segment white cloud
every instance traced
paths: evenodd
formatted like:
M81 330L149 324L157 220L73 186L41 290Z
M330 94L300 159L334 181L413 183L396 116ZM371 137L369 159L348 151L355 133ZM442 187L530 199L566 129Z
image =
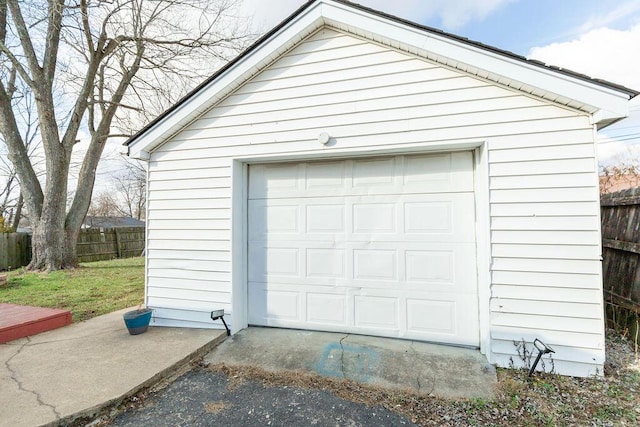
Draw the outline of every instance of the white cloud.
M571 41L532 48L528 56L546 63L559 66L597 78L603 79L635 89L640 91L640 57L637 53L640 45L640 23L626 30L616 30L608 28L600 28L592 29ZM632 107L630 117L599 132L598 156L601 164L606 165L628 162L632 159L640 157L640 103L640 97L630 102ZM616 14L612 12L611 16L601 18L602 23L612 19ZM585 23L585 28L592 25L594 21Z
M607 28L600 28L592 30L571 41L560 43L555 43L545 46L532 48L528 56L546 63L559 66L591 76L607 80L633 88L640 89L640 57L637 52L640 45L640 23L627 30L615 30Z
M355 3L416 22L423 22L427 19L436 17L440 19L444 28L450 30L459 29L470 22L482 20L503 6L516 0L399 0L394 1L384 0L360 0ZM305 2L301 0L275 0L265 1L243 0L242 10L245 15L253 16L254 28L264 31L270 29L294 11Z
M626 30L615 30L608 28L593 29L570 41L563 43L556 43L531 49L529 57L578 72L640 90L640 57L637 53L637 49L640 44L640 23ZM598 157L600 164L605 166L620 163L629 163L633 159L640 158L640 108L640 96L630 102L631 113L628 118L598 133ZM609 17L602 17L602 23L617 15L614 10ZM593 24L588 22L585 27Z

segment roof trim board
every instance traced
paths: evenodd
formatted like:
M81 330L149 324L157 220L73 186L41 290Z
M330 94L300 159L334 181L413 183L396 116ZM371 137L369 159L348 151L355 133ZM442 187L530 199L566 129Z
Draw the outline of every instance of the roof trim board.
M590 79L585 76L544 65L537 61L531 61L517 55L417 24L343 0L312 0L304 5L250 47L124 143L128 148L128 154L133 157L147 158L149 153L231 93L242 84L275 61L302 40L324 26L347 32L415 55L544 99L593 114L595 124L603 127L628 115L628 100L639 93L612 83Z

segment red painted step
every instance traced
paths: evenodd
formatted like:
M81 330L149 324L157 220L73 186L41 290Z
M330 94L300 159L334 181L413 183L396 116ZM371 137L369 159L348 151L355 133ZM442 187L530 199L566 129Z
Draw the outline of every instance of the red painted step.
M9 304L0 303L0 343L2 343L62 327L72 323L72 316L70 311L65 310Z

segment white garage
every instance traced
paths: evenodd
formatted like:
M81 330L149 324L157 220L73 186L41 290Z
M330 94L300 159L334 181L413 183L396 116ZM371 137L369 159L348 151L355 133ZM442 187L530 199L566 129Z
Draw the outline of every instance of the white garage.
M249 167L248 276L249 324L379 335L475 346L479 346L479 322L475 247L474 184L472 153L467 151L447 154L381 157L353 160L255 165Z
M556 349L538 368L570 375L601 375L605 359L599 203L595 131L627 116L633 91L615 84L556 69L501 50L380 13L345 0L312 0L128 141L128 155L148 161L146 304L154 309L153 326L222 328L209 317L212 309L224 309L233 333L252 325L334 331L477 347L490 363L505 367L526 367L535 338Z

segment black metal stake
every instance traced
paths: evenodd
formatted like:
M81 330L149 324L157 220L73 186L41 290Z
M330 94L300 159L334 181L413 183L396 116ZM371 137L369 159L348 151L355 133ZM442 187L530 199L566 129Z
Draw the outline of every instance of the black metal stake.
M543 343L538 339L536 338L534 341L534 345L539 352L529 372L529 376L530 378L533 374L533 373L543 354L554 353L556 352L550 347Z
M211 319L214 321L218 319L222 321L227 333L227 337L231 335L230 331L223 316L224 316L224 310L215 310L211 312Z

